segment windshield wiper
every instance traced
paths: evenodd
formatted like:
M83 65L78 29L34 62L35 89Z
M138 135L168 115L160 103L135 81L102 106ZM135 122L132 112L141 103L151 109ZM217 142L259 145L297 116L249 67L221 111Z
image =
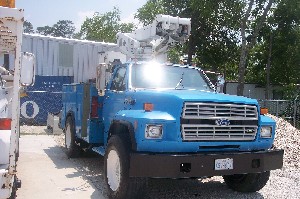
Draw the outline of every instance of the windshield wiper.
M177 84L175 88L175 90L181 85L183 89L184 87L182 84L184 72L183 71L181 78Z

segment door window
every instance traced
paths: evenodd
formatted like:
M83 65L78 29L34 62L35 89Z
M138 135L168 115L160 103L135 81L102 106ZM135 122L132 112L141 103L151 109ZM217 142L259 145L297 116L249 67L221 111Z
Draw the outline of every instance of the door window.
M126 87L126 77L125 79L126 73L126 68L122 67L123 68L119 68L116 73L112 81L112 84L110 90L121 91L125 91Z

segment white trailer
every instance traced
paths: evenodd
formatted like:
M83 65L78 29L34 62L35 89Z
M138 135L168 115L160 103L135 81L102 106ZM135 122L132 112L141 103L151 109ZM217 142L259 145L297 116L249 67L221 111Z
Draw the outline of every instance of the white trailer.
M20 93L20 87L21 85L25 86L32 85L34 81L34 55L26 53L21 53L22 35L23 29L24 11L21 9L2 7L2 3L0 6L0 54L6 54L13 53L15 56L14 63L14 67L11 71L7 68L0 66L0 199L4 199L8 198L11 199L16 197L16 191L19 186L20 188L20 181L17 180L16 173L16 163L18 158L19 142L19 133ZM7 1L11 3L13 1Z
M32 34L23 34L22 51L31 52L36 56L36 75L41 76L69 76L74 77L74 83L87 82L96 77L96 66L100 63L109 63L114 61L114 59L118 59L122 62L126 62L126 56L121 53L117 45L112 43L97 42L93 41L72 39L57 37L47 36Z

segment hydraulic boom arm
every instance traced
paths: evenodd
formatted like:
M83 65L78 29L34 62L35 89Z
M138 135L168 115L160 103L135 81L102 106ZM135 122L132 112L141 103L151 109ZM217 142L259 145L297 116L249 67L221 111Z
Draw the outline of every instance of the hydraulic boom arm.
M151 59L158 59L164 61L167 59L166 54L169 48L179 43L181 44L185 42L188 38L190 34L191 27L191 23L189 18L184 18L174 17L167 15L157 15L155 20L149 25L138 29L130 33L117 33L117 43L122 53L126 54L127 59L146 60Z

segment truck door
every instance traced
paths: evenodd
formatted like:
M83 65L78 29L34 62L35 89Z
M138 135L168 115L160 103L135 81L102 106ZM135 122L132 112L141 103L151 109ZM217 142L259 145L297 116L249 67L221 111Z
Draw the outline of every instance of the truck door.
M103 117L105 125L106 128L108 128L116 113L120 111L120 110L124 110L125 106L124 102L125 100L126 90L127 84L126 71L126 67L124 66L125 67L121 66L123 67L118 68L116 72L114 74L110 87L106 92L105 97L104 95L103 112ZM109 129L104 129L106 131Z

